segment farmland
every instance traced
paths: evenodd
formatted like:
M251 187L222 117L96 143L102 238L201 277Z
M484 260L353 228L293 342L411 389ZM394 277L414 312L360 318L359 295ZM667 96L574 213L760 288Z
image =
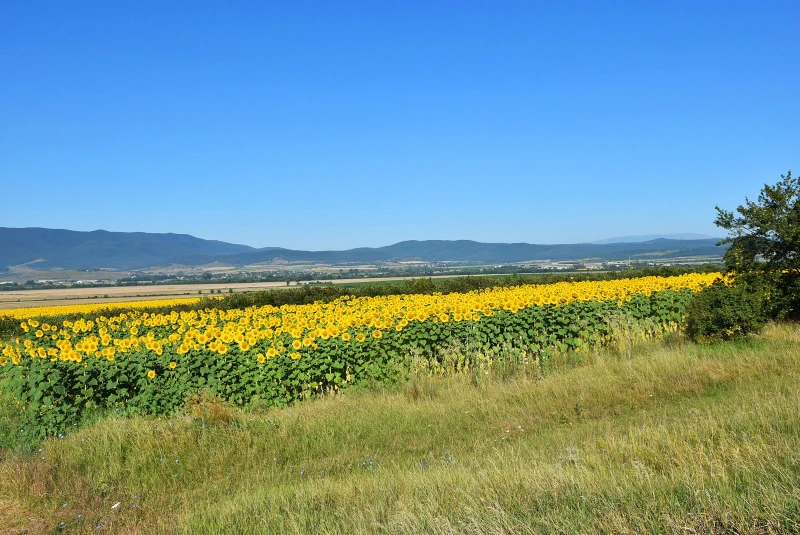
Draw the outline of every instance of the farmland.
M39 310L37 318L16 310L22 335L0 345L0 438L4 452L0 462L0 531L14 533L107 531L129 533L309 533L454 533L673 532L704 529L707 533L792 533L800 526L800 472L792 449L800 435L797 389L800 372L799 331L792 325L772 325L764 335L748 342L707 347L688 344L681 335L682 316L692 296L721 280L721 273L689 273L676 276L516 285L463 292L340 297L306 304L236 308L180 308L184 301L175 299L173 312L153 312L120 303L118 311L61 315L59 307Z
M0 311L21 308L49 306L67 306L87 304L123 303L137 301L168 300L178 298L186 298L217 293L243 293L267 290L276 290L299 286L298 282L217 283L197 284L178 284L142 286L76 287L57 289L25 290L15 290L0 292ZM363 277L355 279L345 278L327 282L331 284L347 285L376 284L380 283L413 280L415 277ZM432 279L449 279L451 275L425 277Z
M483 352L477 360L456 365L482 374L493 364L492 352L503 346L514 346L525 360L547 361L554 352L587 351L612 342L616 332L635 330L638 336L652 336L678 328L682 311L691 295L721 278L719 273L691 273L686 275L494 288L466 293L393 295L360 298L344 295L333 302L223 310L214 308L157 314L131 309L117 315L58 320L30 318L19 323L24 335L2 346L0 365L8 388L23 404L29 418L42 432L56 433L96 410L160 414L175 411L187 394L204 389L242 406L255 399L277 406L346 387L393 383L420 366L435 372L441 365L443 348L456 343L473 343Z
M245 411L210 399L194 398L181 413L169 418L108 418L46 441L32 454L7 454L0 461L0 532L7 533L321 533L481 534L586 533L796 533L800 527L800 474L796 447L799 440L800 334L797 328L774 326L755 342L708 347L654 342L634 344L630 352L603 351L543 370L532 367L506 368L476 380L463 374L447 377L420 376L398 388L343 392L278 410L257 406ZM13 405L0 405L5 420L15 420Z

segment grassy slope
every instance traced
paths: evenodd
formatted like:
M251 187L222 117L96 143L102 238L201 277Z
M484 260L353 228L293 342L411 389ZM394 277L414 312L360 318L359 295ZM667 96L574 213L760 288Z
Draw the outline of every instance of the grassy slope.
M774 326L763 338L746 344L711 347L640 347L630 357L607 354L586 357L585 366L540 375L534 370L474 382L465 377L419 381L394 392L352 393L302 404L286 409L246 413L204 400L189 407L185 415L168 419L108 419L61 439L50 439L34 457L7 453L0 465L0 532L225 533L762 533L800 533L800 328Z

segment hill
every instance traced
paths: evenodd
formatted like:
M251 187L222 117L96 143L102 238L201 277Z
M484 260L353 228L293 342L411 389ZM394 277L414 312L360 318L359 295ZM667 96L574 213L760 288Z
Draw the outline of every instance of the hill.
M563 261L567 260L592 259L599 261L624 260L630 258L670 258L690 256L708 256L721 255L725 249L716 246L717 239L687 240L656 239L651 241L634 243L541 245L524 243L485 243L467 240L445 240L405 241L378 248L359 248L341 251L303 251L279 248L267 248L220 257L209 255L192 255L176 259L175 263L198 266L216 261L221 261L235 265L244 265L272 261L276 259L333 264L418 260L428 262L454 261L487 264L508 263L541 260Z
M631 243L577 244L542 245L523 243L485 243L467 240L447 240L405 241L379 248L358 248L341 251L306 251L272 247L257 249L249 246L197 238L186 234L94 231L88 232L39 228L0 228L0 270L8 270L10 266L30 265L38 270L58 268L79 270L105 268L121 270L130 270L179 264L197 266L218 262L238 266L278 260L333 264L362 263L413 260L431 262L452 261L490 264L545 260L566 260L593 259L598 261L621 260L631 258L672 258L682 256L720 255L724 249L717 247L715 239L656 239Z
M6 269L10 266L34 263L37 270L46 270L54 268L77 269L108 268L126 270L168 264L171 257L193 254L201 254L221 256L252 251L251 247L210 240L205 240L184 234L135 232L131 233L99 230L88 232L40 228L12 228L0 227L0 269Z

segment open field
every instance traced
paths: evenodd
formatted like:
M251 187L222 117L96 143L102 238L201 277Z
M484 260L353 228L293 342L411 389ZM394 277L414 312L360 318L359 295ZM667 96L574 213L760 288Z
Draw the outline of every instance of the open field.
M496 287L474 292L383 295L271 307L194 310L185 314L136 312L59 321L29 318L3 347L0 379L0 533L395 533L406 534L661 533L796 533L800 528L800 389L800 327L773 324L763 336L736 344L700 346L687 343L678 330L687 302L721 277L720 272Z
M196 297L199 291L206 295L210 294L210 290L228 292L229 288L236 292L255 291L272 288L286 287L286 283L272 282L257 283L166 285L108 287L94 288L69 288L59 289L10 291L0 292L0 309L18 308L54 305L86 304L89 299L92 303L115 302L161 299L171 299L177 297Z
M0 464L0 532L10 534L57 533L189 534L246 533L403 534L692 533L787 534L800 532L800 330L795 326L772 326L761 338L745 343L706 347L680 343L635 345L630 355L605 352L583 355L580 361L554 367L543 375L533 368L497 370L479 382L460 374L441 378L420 376L392 389L346 393L281 409L252 409L245 412L207 398L187 403L184 413L168 418L110 418L43 443L33 454L4 452ZM6 402L0 408L7 432L13 429L14 408Z
M0 310L7 309L43 306L72 305L91 303L106 303L161 299L172 299L178 297L197 297L199 291L204 295L210 295L211 290L225 294L232 290L237 293L286 288L286 282L258 282L256 283L236 283L222 284L218 283L179 285L125 286L93 288L76 288L8 291L0 292ZM342 279L330 281L331 284L369 284L410 280L421 277L389 277L385 278L364 278ZM454 278L451 274L421 278L443 279ZM290 282L289 287L298 286L297 282ZM480 276L500 276L502 275L488 274ZM318 283L310 280L310 286ZM327 285L329 281L318 281ZM304 282L300 285L308 284Z

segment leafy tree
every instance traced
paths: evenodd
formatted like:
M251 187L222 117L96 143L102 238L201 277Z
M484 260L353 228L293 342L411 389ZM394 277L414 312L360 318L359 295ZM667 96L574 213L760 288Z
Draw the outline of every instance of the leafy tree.
M776 185L764 185L756 202L745 198L745 204L738 207L736 213L717 208L716 225L729 231L729 236L718 245L731 244L724 256L726 269L735 273L738 284L764 287L770 315L792 319L800 319L800 180L789 172Z

